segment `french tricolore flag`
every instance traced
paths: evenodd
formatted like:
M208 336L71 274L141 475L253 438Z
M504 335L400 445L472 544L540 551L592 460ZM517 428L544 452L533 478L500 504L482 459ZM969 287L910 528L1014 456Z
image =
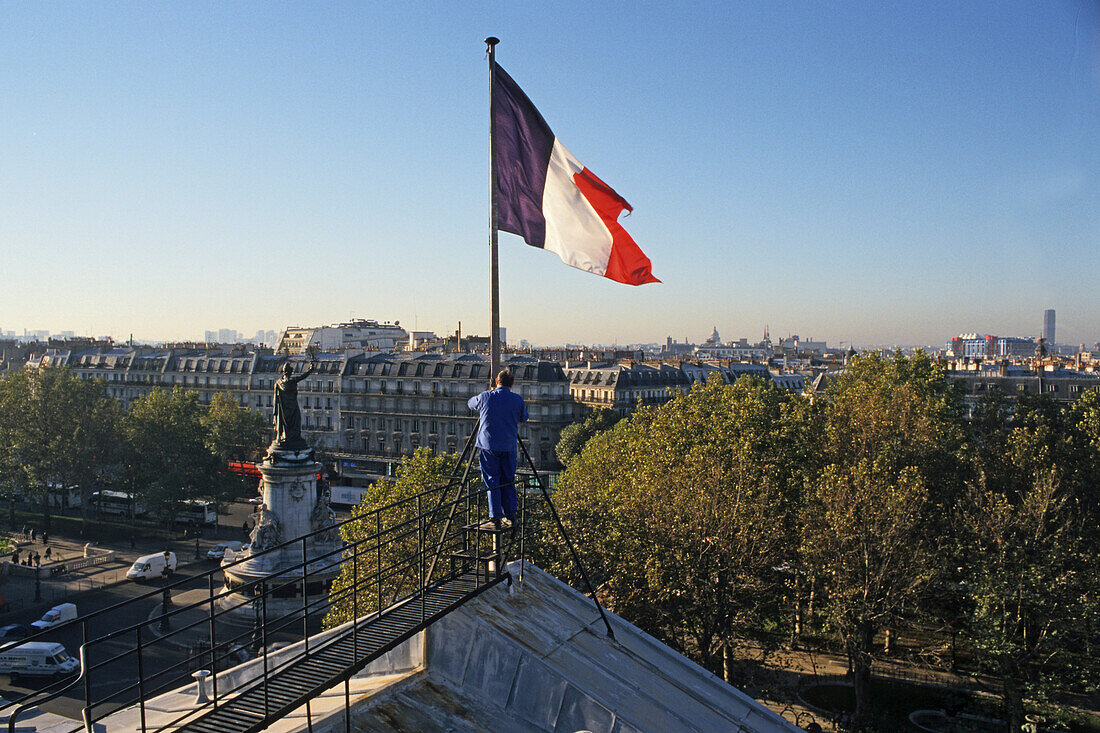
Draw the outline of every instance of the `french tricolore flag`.
M617 220L622 211L633 209L624 199L580 163L557 139L541 115L518 85L500 66L495 65L492 110L495 124L497 229L520 235L529 245L553 251L568 265L627 284L636 285L660 281L651 274L651 262Z

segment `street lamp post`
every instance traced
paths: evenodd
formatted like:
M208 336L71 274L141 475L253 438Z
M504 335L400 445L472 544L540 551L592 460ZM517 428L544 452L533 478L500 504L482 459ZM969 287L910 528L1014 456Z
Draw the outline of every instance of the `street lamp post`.
M171 605L171 590L167 587L162 588L162 615L157 629L164 632L170 631L170 620L168 615ZM169 582L166 576L165 581L166 585Z

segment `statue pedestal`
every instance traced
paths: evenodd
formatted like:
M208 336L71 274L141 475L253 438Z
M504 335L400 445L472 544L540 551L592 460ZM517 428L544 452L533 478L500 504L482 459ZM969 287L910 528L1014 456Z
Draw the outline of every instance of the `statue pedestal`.
M265 459L258 467L262 476L263 505L246 559L225 571L226 589L233 590L277 573L278 577L273 579L267 601L267 615L270 620L289 613L302 612L302 569L294 567L310 560L304 592L311 606L310 616L320 618L325 610L325 603L316 603L326 596L332 581L339 573L342 543L335 529L309 537L304 543L291 541L332 524L332 513L328 506L327 495L319 496L317 477L323 466L312 459L312 451L285 451L272 446ZM222 600L222 607L228 609L246 602L259 593L259 585L251 589L244 588ZM235 617L238 624L251 625L255 619L246 604L239 613L226 614ZM287 546L266 552L270 548L288 542Z

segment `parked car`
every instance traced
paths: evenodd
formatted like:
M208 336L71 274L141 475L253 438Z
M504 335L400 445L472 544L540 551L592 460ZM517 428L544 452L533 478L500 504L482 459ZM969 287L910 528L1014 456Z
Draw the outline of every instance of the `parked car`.
M31 631L28 626L21 624L11 624L0 627L0 643L22 638L30 635Z
M138 581L170 576L177 566L177 559L175 553L170 551L146 555L138 558L126 574L127 579Z
M77 617L77 609L74 603L64 603L56 606L47 611L40 620L34 621L31 625L36 632L60 625Z
M50 642L25 642L21 644L15 642L0 647L0 673L8 673L13 683L21 676L39 676L56 678L75 673L79 668L79 661L69 655L62 644Z
M227 551L231 551L234 553L240 552L242 545L242 541L225 541L217 544L208 551L207 558L210 560L215 560L219 561L225 558Z

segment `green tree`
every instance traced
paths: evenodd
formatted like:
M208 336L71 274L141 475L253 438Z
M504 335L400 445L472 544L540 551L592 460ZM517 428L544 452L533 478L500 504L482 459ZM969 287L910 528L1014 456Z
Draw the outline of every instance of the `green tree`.
M858 728L866 724L871 706L869 684L875 633L902 624L906 606L917 601L942 568L943 539L946 535L946 508L959 487L961 451L964 437L961 398L947 383L941 368L920 351L914 357L873 355L857 358L829 385L819 418L818 450L810 469L811 482L803 512L802 555L815 576L824 581L827 620L843 640L853 664L856 705L853 724Z
M995 400L983 405L981 419L975 421L975 470L960 513L967 546L965 571L972 602L970 629L981 668L1001 680L1006 718L1014 731L1023 723L1025 698L1044 699L1057 690L1095 691L1100 668L1095 659L1098 622L1095 580L1098 569L1095 514L1096 418L1100 411L1100 396L1087 395L1067 413L1049 399L1020 399L1011 413Z
M568 466L575 456L583 450L585 444L596 434L612 427L620 420L612 410L604 408L599 408L592 411L582 420L565 427L561 432L555 450L556 455L560 463L564 466Z
M221 506L246 493L247 483L245 478L228 470L228 462L233 461L253 461L260 457L271 436L268 420L261 414L244 407L229 393L214 394L210 404L199 419L205 432L204 438L207 449L218 459L218 470L213 486L213 497Z
M791 541L803 431L805 402L768 382L745 377L731 386L715 376L659 408L644 408L611 429L594 435L561 477L554 499L603 597L614 610L714 670L729 674L727 651L736 636L760 636L780 614L796 547ZM542 549L558 573L576 583L575 572L551 528L542 532L549 546Z
M26 382L26 377L19 372L15 372L0 380L0 489L8 501L10 526L15 529L15 502L17 495L28 495L31 472L28 466L30 458L28 451L28 427L25 415L29 414L30 390L18 382Z
M380 557L384 578L381 584L382 606L387 606L393 599L410 590L408 583L412 578L402 570L405 559L416 554L417 539L415 530L406 536L386 537L379 557L375 552L373 539L379 526L384 531L417 517L417 502L411 501L395 506L391 505L447 482L456 466L457 456L446 454L436 455L430 448L422 447L403 458L395 480L381 479L367 488L359 504L352 509L352 515L361 520L346 522L341 528L342 540L349 546L362 541L357 575L356 564L345 558L340 573L331 586L330 593L331 605L325 619L325 628L332 628L353 619L354 608L353 597L348 591L354 583L358 585L358 612L360 616L378 611L378 586L366 581L377 573ZM377 518L370 515L379 509ZM431 507L421 506L424 511Z
M219 458L209 449L202 421L204 411L195 392L176 387L171 391L156 389L134 402L121 421L122 433L125 443L125 479L129 489L140 498L146 509L163 521L168 521L177 513L181 500L212 496L219 473Z
M101 381L78 379L68 367L45 366L18 370L0 382L0 433L4 446L0 454L0 472L10 488L21 487L42 504L44 528L50 525L49 491L51 486L80 486L84 495L82 505L85 518L89 495L102 470L116 460L116 433L119 411L117 403L108 397L105 385Z

